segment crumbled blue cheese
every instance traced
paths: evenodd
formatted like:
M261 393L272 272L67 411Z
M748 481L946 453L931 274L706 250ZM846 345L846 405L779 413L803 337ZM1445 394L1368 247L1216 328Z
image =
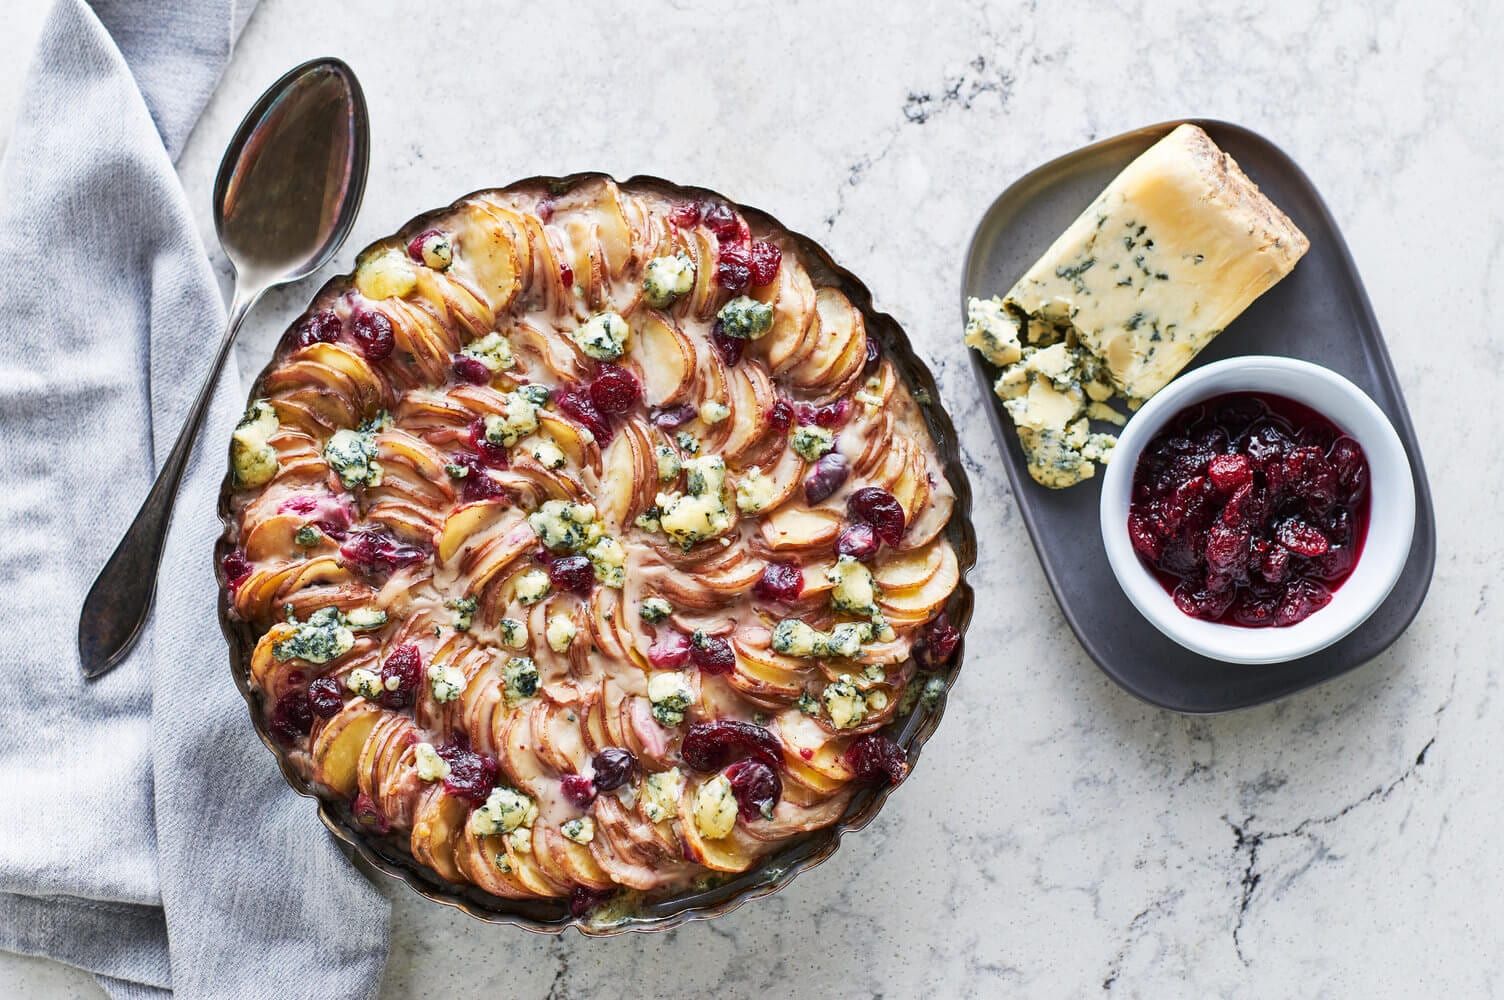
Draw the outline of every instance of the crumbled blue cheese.
M667 600L657 597L650 597L643 600L639 607L639 615L644 621L654 625L667 619L673 612L673 607Z
M414 747L415 755L415 769L419 778L426 782L433 782L442 780L450 775L450 765L438 753L431 743L421 742Z
M325 461L338 476L342 484L348 489L361 485L372 487L379 486L382 480L382 468L376 460L377 449L374 431L340 429L326 442L323 453Z
M388 620L387 612L379 608L367 606L353 609L344 614L344 623L353 631L369 631L378 629L386 624Z
M646 509L634 519L634 524L644 532L655 533L661 531L661 524L660 519L661 511L656 505Z
M565 454L555 441L551 438L545 437L534 442L530 449L532 456L539 464L548 469L559 469L564 467L567 461Z
M427 670L433 697L436 702L445 703L453 701L459 697L467 683L464 673L455 666L435 662Z
M834 449L834 437L830 431L817 425L797 425L790 434L790 445L797 454L809 461L813 462Z
M919 699L921 704L928 709L936 706L946 691L946 681L944 677L939 675L934 675L926 679Z
M538 406L529 395L519 390L504 394L503 413L487 415L484 422L485 436L489 442L509 447L538 428L537 410Z
M874 638L874 630L872 625L866 622L844 622L834 625L829 634L822 651L825 656L849 658L859 655L863 643L870 641Z
M478 606L477 599L473 596L468 595L458 598L453 598L446 601L445 606L455 612L454 628L458 631L466 631L473 625L473 618Z
M556 614L549 617L547 623L545 631L549 647L560 654L567 651L575 638L578 631L576 624L569 616L562 614Z
M688 494L660 493L656 498L661 528L670 538L686 549L701 541L721 534L730 529L733 520L725 505L723 493L726 472L724 462L719 456L709 455L688 459L683 463Z
M492 332L473 342L462 351L463 355L478 361L493 373L511 369L515 364L515 358L509 341L498 332Z
M613 361L622 357L628 347L631 331L628 322L612 310L595 315L573 331L573 338L586 355L596 360Z
M773 311L771 305L756 300L748 296L742 295L730 300L718 311L717 318L724 335L741 339L758 340L772 329Z
M517 600L524 605L535 605L549 595L549 589L553 587L549 580L549 575L542 570L529 570L517 578Z
M696 273L693 261L682 251L670 256L666 255L654 258L647 265L642 286L645 298L650 306L661 310L672 304L677 297L689 293L693 288Z
M540 687L540 676L534 661L528 657L510 657L503 669L504 693L508 702L520 701L535 695Z
M601 538L584 553L591 563L597 580L607 587L620 588L624 586L625 572L626 550L616 538L608 535Z
M744 513L756 513L768 507L778 499L779 491L777 482L763 474L759 466L752 466L743 473L737 482L735 492L737 506Z
M1017 361L1021 358L1021 345L1019 339L1020 326L1018 320L1009 314L1002 300L995 296L990 299L969 298L967 305L968 320L965 328L964 343L975 349L992 364L1002 368Z
M698 830L706 839L720 839L730 834L736 822L738 806L729 781L724 774L720 774L700 785L696 793L693 818Z
M555 499L546 501L534 512L528 516L528 522L543 545L552 551L582 552L602 537L603 529L596 519L597 511L593 505Z
M658 476L661 481L668 481L677 477L681 470L681 463L676 451L669 446L660 444L655 447L655 453L657 464Z
M836 624L829 632L823 632L798 619L782 619L773 629L770 647L781 654L803 658L826 657L855 657L860 653L862 644L872 640L875 635L874 627L869 622L844 622Z
M345 623L344 617L336 607L327 607L315 612L303 623L292 622L275 626L277 637L272 646L273 656L278 660L300 659L313 664L324 664L343 655L354 646L354 633Z
M847 729L860 725L866 716L868 709L867 703L861 691L857 688L850 675L843 674L824 688L821 698L832 725L837 729Z
M513 649L521 649L526 647L528 640L527 628L523 622L510 618L502 618L498 625L498 629L501 640L504 645Z
M817 716L820 710L818 701L806 691L801 691L800 695L794 705L801 713L812 716Z
M502 786L493 789L485 803L472 812L469 820L472 831L482 837L514 832L520 828L530 827L538 815L537 805L531 797L513 788Z
M730 407L720 402L711 400L701 404L698 411L699 419L707 425L713 425L726 419L730 414Z
M680 430L675 436L675 440L681 450L688 455L698 455L700 451L700 445L697 439L687 431Z
M826 571L826 579L833 584L831 595L831 605L835 610L870 616L876 612L877 589L870 569L851 555L841 555L834 566Z
M586 816L569 820L563 823L560 828L561 833L570 840L580 844L589 844L595 837L595 826L592 817Z
M257 399L251 403L232 435L231 454L236 483L240 487L252 488L264 485L274 477L279 469L279 463L275 449L268 444L270 436L276 432L279 425L276 413L265 399Z
M660 671L650 677L647 690L653 717L661 724L667 727L677 726L684 721L685 710L693 703L693 690L687 674L677 671Z
M419 250L423 263L430 268L437 270L446 270L451 266L453 259L453 253L450 241L441 233L434 231L423 236L419 245Z
M314 525L306 525L299 528L294 537L294 541L298 546L306 548L319 544L323 537L322 531Z
M862 674L865 681L870 684L882 684L886 682L886 672L884 667L880 664L870 664L863 670Z
M522 825L505 836L513 851L519 854L528 854L532 852L531 833L530 827L531 821L526 825Z
M551 391L547 386L537 383L528 383L520 386L515 392L536 406L541 407L547 404L551 397Z
M680 770L676 767L666 771L648 775L641 784L636 806L650 822L658 823L677 816L679 800L683 792L684 779Z
M364 668L355 668L345 677L345 684L348 690L361 697L369 699L378 699L384 691L379 677L373 672Z

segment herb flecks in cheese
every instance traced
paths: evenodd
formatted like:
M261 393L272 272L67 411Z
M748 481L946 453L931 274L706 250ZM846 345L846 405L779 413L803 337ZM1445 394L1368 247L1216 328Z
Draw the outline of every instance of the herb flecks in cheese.
M430 743L422 742L414 746L415 760L415 769L419 778L426 782L440 781L449 776L450 772L450 766Z
M270 631L273 636L272 655L278 660L300 659L313 664L323 664L342 656L354 646L355 636L337 607L327 607L315 612L303 623L294 622L278 624Z
M509 341L498 332L492 332L473 342L462 351L463 355L478 361L493 373L510 369L515 365L515 358Z
M473 832L479 836L490 836L512 832L524 827L530 827L538 816L538 807L531 797L515 789L503 786L493 790L484 804L476 808L471 814L469 823Z
M678 816L678 803L683 791L684 779L681 771L675 766L667 771L648 775L643 781L638 794L637 807L644 817L654 824Z
M693 289L696 271L693 261L683 251L674 254L653 258L646 266L642 288L647 303L655 309L663 309L669 306L680 296L687 294Z
M684 720L685 712L693 702L693 690L687 675L679 671L661 671L653 674L649 679L647 691L652 707L651 711L655 720L665 727L679 726Z
M696 792L693 819L698 830L706 839L721 839L731 833L737 817L738 806L729 781L723 773L701 784Z
M231 453L236 485L247 488L263 486L275 476L280 467L276 451L268 442L279 426L277 415L266 399L256 399L249 407L232 435Z
M592 317L573 332L573 338L583 353L593 359L603 361L613 361L622 357L629 345L631 331L628 322L615 312L606 311Z

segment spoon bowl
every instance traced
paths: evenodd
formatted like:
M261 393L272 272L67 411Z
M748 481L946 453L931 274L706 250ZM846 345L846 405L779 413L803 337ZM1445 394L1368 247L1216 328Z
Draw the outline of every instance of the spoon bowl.
M235 289L223 337L206 378L175 443L137 515L86 595L79 621L78 642L81 669L87 679L102 676L122 660L140 635L154 599L157 572L178 486L219 375L245 317L267 289L308 276L326 263L346 240L360 205L369 166L369 122L363 94L352 70L337 58L321 58L302 64L282 76L262 96L241 123L223 156L214 189L214 220L219 239L235 271Z

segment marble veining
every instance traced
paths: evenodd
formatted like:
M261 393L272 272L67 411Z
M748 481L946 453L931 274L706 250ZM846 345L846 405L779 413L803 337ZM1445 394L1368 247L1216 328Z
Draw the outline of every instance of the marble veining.
M374 126L372 176L358 230L336 264L345 271L359 246L468 191L536 173L650 173L715 188L821 240L904 326L935 371L961 434L977 503L979 608L962 677L914 775L871 826L785 890L718 920L655 936L546 938L480 924L393 886L393 942L383 995L652 996L1485 995L1504 984L1504 869L1495 858L1494 762L1503 750L1497 656L1501 440L1474 408L1504 391L1504 331L1492 312L1504 283L1501 177L1504 25L1489 0L1373 5L1299 0L1001 3L872 4L849 0L732 7L695 0L508 8L467 0L434 11L263 0L179 167L211 246L210 189L219 153L245 108L286 66L321 53L346 57L365 83ZM1429 600L1405 636L1364 669L1270 706L1215 718L1181 718L1134 701L1095 669L1063 623L1021 525L960 343L957 286L970 230L998 192L1031 167L1080 145L1154 121L1189 116L1228 118L1268 135L1308 171L1344 231L1395 359L1436 491L1440 556ZM269 298L238 351L243 378L259 369L276 336L318 286L312 281ZM88 979L36 961L0 955L0 981L29 996L88 994Z

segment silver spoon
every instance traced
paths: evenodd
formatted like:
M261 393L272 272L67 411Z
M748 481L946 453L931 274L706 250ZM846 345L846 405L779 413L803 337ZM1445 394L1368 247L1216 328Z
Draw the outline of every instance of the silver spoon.
M78 646L84 675L91 680L111 670L133 646L148 615L155 594L156 578L177 489L223 364L250 309L269 288L306 277L326 263L346 240L361 201L368 169L369 123L362 91L351 69L339 59L320 58L295 67L270 87L242 121L221 162L214 190L214 220L219 239L235 272L235 286L226 329L208 375L173 448L140 510L88 593L79 619Z

